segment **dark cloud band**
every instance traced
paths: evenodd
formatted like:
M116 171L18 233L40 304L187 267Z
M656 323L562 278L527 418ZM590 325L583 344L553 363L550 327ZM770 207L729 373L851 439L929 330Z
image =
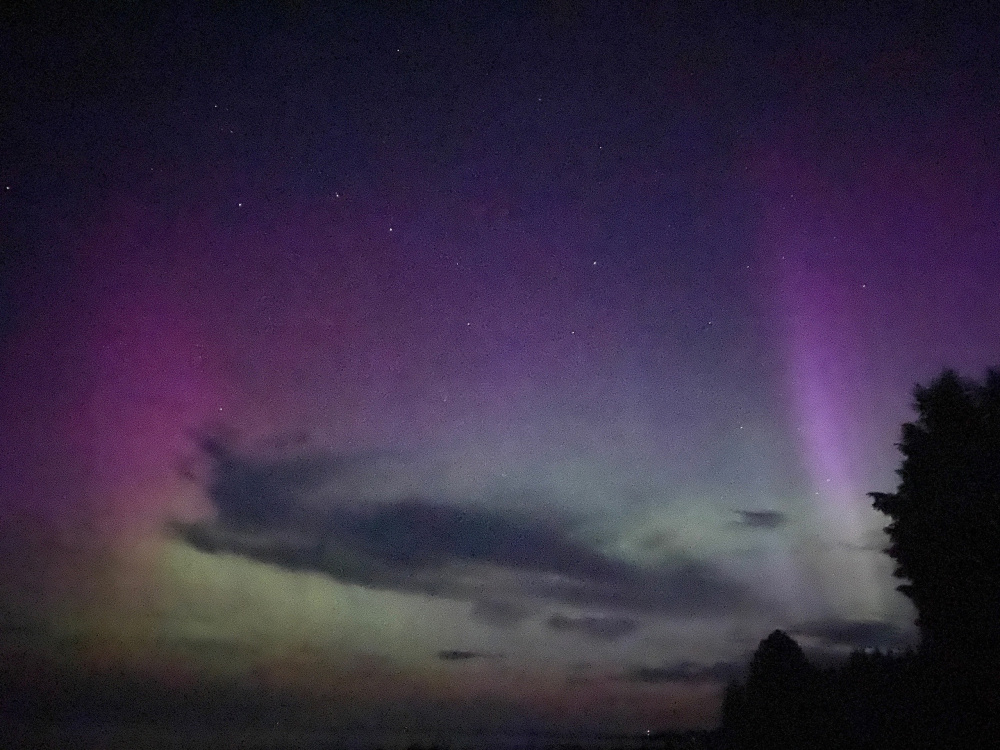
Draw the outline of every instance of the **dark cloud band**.
M475 602L472 615L495 626L510 627L535 608L530 601L550 601L618 613L659 612L702 613L729 611L754 604L747 590L716 575L709 567L677 558L671 567L644 568L610 556L574 538L570 523L535 518L487 506L486 502L455 504L416 497L349 503L338 495L324 499L324 491L331 486L341 487L344 475L362 483L366 466L374 476L380 469L350 457L304 454L270 459L243 455L215 440L203 440L202 447L211 462L206 488L217 511L216 520L173 525L174 532L187 543L207 553L230 553L293 570L313 570L349 584L417 592ZM625 615L616 618L558 616L548 623L553 629L577 631L598 638L617 638L635 628L635 622Z

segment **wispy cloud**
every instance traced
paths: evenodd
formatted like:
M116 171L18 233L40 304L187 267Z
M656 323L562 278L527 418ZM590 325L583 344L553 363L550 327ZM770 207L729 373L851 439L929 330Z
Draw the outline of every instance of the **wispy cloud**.
M437 657L443 661L464 661L480 659L497 659L504 658L502 654L489 653L477 651L463 650L442 650L437 653Z
M807 622L790 629L791 634L816 638L832 646L849 646L855 648L902 648L914 643L914 637L897 626L887 622L867 620L857 621L831 618Z
M727 682L742 676L746 666L736 662L726 661L719 661L709 665L699 664L688 661L683 661L674 664L659 666L640 666L629 669L624 675L624 679L631 682L649 683L653 684L666 683Z
M580 633L592 638L602 640L617 640L634 632L639 626L638 621L630 617L589 615L583 616L569 616L557 613L548 618L546 622L549 628L556 631Z

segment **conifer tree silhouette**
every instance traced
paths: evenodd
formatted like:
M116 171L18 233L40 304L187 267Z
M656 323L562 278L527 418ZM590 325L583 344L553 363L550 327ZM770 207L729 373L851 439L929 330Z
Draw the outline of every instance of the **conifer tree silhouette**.
M898 563L894 575L907 581L898 588L912 600L917 610L922 650L962 705L955 710L984 716L1000 709L996 691L1000 666L995 647L1000 641L1000 373L991 370L982 383L961 378L952 371L945 371L928 386L915 388L916 421L904 424L899 448L904 458L897 472L901 480L895 493L871 493L874 507L892 518L886 529L892 545L885 551Z

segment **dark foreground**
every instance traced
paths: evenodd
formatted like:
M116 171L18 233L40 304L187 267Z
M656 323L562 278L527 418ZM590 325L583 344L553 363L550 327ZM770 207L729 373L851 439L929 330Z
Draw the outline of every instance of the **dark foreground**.
M651 737L543 736L497 736L463 737L448 741L414 741L413 736L395 735L349 734L320 730L241 728L173 727L107 724L38 726L20 722L5 722L0 728L6 747L31 749L104 750L268 750L665 750L721 747L715 733L700 731L657 734Z

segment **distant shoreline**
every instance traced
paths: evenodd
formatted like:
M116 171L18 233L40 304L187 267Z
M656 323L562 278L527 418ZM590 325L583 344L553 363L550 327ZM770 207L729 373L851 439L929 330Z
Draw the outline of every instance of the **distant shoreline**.
M17 745L26 747L41 746L85 748L149 750L183 747L187 750L228 750L232 748L299 748L307 750L406 750L413 747L458 750L540 750L564 748L606 748L610 750L635 750L657 742L664 733L640 735L602 733L588 734L564 734L560 733L456 735L449 738L430 732L358 732L292 728L165 726L161 724L117 723L112 722L33 724L29 722L4 720L4 735Z

